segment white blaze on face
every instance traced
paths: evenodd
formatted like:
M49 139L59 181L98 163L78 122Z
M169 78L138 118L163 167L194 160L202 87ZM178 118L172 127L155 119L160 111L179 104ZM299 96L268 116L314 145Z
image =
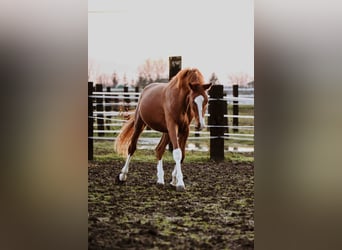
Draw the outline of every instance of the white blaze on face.
M200 129L204 128L205 126L205 124L203 116L202 109L204 98L202 95L197 96L194 100L195 104L196 102L198 113L200 124Z

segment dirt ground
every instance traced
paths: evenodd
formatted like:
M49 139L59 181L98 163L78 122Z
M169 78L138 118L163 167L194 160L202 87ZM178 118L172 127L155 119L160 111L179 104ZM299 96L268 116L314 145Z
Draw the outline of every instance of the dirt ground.
M254 249L254 193L253 189L254 181L254 168L252 164L216 163L212 162L191 164L185 162L182 166L186 192L177 192L169 183L174 165L170 163L164 163L165 179L166 183L164 187L156 186L156 164L144 163L140 164L135 162L131 163L127 181L122 185L116 184L116 178L122 167L123 162L111 162L103 163L89 162L88 207L89 212L88 225L88 241L89 249Z

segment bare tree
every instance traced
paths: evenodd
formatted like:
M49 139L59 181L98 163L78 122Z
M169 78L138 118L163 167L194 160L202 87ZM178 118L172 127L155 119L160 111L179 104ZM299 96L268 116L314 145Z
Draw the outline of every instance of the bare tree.
M163 59L153 60L149 58L145 61L143 65L141 65L138 69L139 78L144 79L149 83L153 81L162 79L162 77L165 77L167 67L167 63Z
M113 72L112 77L112 81L113 87L116 87L118 85L119 81L119 80L118 76L116 72Z
M124 73L122 80L123 81L123 85L126 86L128 85L128 81L126 73Z
M167 62L162 59L158 59L160 60L156 60L155 59L154 64L155 78L156 76L155 80L160 80L162 78L166 71L167 67Z
M136 83L136 87L137 86L140 88L144 88L148 83L146 78L144 78L139 72L139 75L138 79Z
M209 82L213 84L213 85L220 84L219 80L218 79L218 78L215 73L212 73L211 77L209 81Z
M241 72L232 74L231 73L228 77L230 85L237 84L240 86L246 86L249 82L253 80L253 76L252 78L249 74L246 73Z
M108 74L102 73L98 75L97 74L96 81L97 83L105 85L111 85L112 83L111 77Z
M144 63L144 64L139 67L138 72L139 70L139 76L140 74L143 78L148 79L152 79L153 69L153 63L151 59L147 59Z

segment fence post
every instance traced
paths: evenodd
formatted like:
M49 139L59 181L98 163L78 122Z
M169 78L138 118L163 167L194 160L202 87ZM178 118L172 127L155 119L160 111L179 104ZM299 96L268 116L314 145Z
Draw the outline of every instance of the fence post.
M119 111L121 110L120 99L119 100L118 95L114 95L115 98L113 100L113 110L115 111Z
M180 56L170 56L169 59L169 81L181 70L182 66L182 57ZM171 142L170 142L168 146L169 151L172 152L173 150L173 146Z
M97 115L97 129L103 131L104 129L104 117L103 113ZM103 105L103 97L98 97L100 98L96 98L96 111L101 112L105 111L104 110ZM95 87L95 91L98 92L103 92L103 85L101 84L96 84ZM104 135L104 132L100 132L97 134L101 137L105 136Z
M135 100L136 104L138 102L140 89L139 86L135 86L135 93L137 93L135 96L136 99Z
M223 96L223 85L213 85L209 91L210 98L209 103L208 111L210 115L207 123L211 126L210 129L210 159L216 161L220 161L224 160L224 137L223 139L225 129L224 124L225 126L225 121L224 116L227 110L227 104L225 100L222 100Z
M93 98L91 97L93 94L93 82L88 82L88 160L93 160L93 138L92 140L93 134Z
M104 103L105 107L105 111L108 112L112 111L112 104L111 106L112 100L110 98L106 98L104 99L105 105ZM110 120L105 120L106 128L108 130L110 130L110 126L107 124L110 123ZM109 94L111 91L111 87L109 86L107 86L106 90ZM110 119L112 117L110 116L106 116Z
M170 56L169 59L169 80L170 80L181 70L182 66L182 57L180 56Z
M234 116L238 116L239 114L239 101L237 100L233 100L233 114ZM238 117L233 117L233 132L236 133L238 132L238 130L237 126L239 126L239 121ZM239 94L239 86L238 84L234 84L233 87L233 97L238 98Z
M125 111L128 111L129 109L129 105L130 101L129 96L131 95L124 95L124 104L125 102L124 107ZM124 86L124 92L127 93L128 93L128 86Z

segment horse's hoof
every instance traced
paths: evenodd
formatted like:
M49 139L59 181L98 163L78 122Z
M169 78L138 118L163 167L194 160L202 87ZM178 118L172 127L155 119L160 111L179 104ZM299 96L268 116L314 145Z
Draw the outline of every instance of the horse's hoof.
M165 184L164 186L164 183L161 183L157 182L156 185L158 188L164 188Z
M128 176L122 173L120 173L118 177L120 181L126 181L127 177Z
M174 180L173 179L170 183L171 186L176 187L176 181Z
M118 176L117 174L116 181L118 184L122 184L125 183L126 179L127 178L122 178L122 174L119 174Z
M176 186L176 191L182 192L185 191L185 187L183 186Z

